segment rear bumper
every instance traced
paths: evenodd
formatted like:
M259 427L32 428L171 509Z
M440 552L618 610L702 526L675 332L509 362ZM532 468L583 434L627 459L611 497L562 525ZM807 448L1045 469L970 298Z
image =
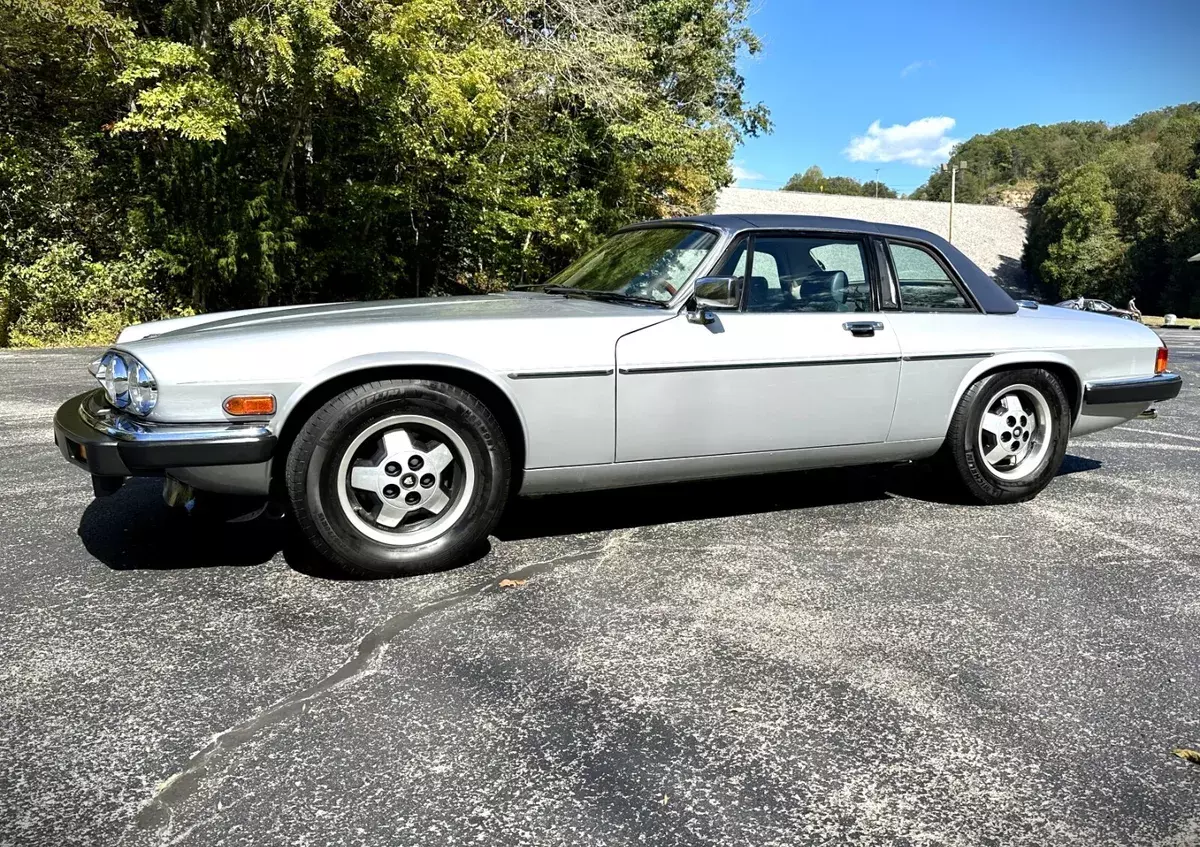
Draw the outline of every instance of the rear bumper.
M1095 406L1134 403L1148 403L1172 399L1179 395L1182 385L1182 379L1180 375L1172 373L1165 373L1154 376L1099 380L1087 383L1084 389L1084 404Z
M98 477L161 475L166 469L261 463L271 459L277 440L264 424L156 424L114 411L103 402L103 390L95 390L72 398L59 408L54 418L55 441L65 459Z

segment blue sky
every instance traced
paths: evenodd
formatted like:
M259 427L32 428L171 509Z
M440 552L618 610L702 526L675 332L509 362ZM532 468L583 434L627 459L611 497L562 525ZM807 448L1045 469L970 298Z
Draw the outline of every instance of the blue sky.
M828 175L841 174L864 180L878 178L904 194L913 191L946 155L951 142L1004 127L1079 119L1122 123L1140 112L1200 99L1200 0L1146 0L1142 2L1051 0L1044 2L840 2L836 0L756 0L750 24L765 44L762 54L741 61L749 101L763 101L771 108L774 133L748 141L735 153L735 173L743 187L778 188L793 174L817 163Z

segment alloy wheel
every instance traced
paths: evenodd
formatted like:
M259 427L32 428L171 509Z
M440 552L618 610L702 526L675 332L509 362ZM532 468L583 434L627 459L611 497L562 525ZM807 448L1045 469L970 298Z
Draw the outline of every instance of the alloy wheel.
M1005 481L1017 481L1023 479L1036 471L1049 448L1051 440L1052 420L1049 404L1041 391L1026 383L1004 387L996 392L984 407L977 437L979 455L993 475Z
M444 422L422 415L397 415L376 422L361 430L343 454L337 474L339 502L344 513L357 530L372 539L391 546L411 546L431 541L449 529L465 511L475 487L475 465L462 437Z

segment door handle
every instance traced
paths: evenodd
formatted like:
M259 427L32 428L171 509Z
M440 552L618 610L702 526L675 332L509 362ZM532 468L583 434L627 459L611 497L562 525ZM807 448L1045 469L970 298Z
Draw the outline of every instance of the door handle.
M884 329L884 324L877 321L852 321L843 323L843 329L849 332L856 337L873 337L876 331Z

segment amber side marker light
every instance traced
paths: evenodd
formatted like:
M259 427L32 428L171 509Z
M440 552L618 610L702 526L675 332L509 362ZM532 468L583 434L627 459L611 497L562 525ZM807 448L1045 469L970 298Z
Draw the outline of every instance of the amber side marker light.
M1168 350L1165 345L1157 349L1155 368L1155 374L1161 374L1168 370Z
M227 398L224 402L223 407L227 414L234 416L262 416L274 414L276 409L275 398L271 395L252 395L248 396L235 396Z

